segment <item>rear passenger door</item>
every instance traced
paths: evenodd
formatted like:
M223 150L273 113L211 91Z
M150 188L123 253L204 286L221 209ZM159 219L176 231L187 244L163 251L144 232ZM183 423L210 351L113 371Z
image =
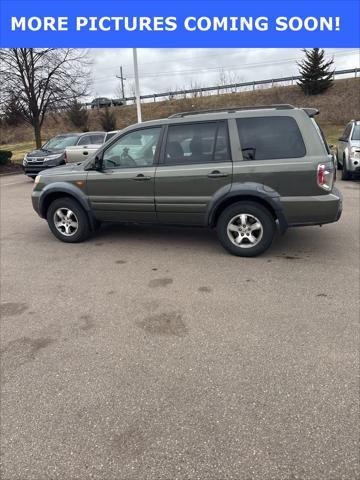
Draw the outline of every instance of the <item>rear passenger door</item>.
M155 202L158 221L162 223L175 224L189 224L200 225L204 224L207 207L210 200L216 191L225 186L230 191L232 176L232 162L230 152L228 132L228 126L226 121L203 122L171 124L166 129L160 161L155 174Z

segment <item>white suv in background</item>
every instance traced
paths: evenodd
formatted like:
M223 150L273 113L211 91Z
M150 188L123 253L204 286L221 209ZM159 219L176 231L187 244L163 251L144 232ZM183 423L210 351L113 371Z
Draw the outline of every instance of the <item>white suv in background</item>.
M337 149L336 147L337 163L338 169L342 171L342 180L349 180L356 174L360 174L360 120L352 120L347 125L342 136L338 140Z

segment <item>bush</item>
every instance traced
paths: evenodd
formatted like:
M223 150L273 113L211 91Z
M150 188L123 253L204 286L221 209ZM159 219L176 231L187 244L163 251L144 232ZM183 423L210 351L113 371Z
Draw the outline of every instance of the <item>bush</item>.
M102 113L101 111L99 118L101 126L102 127L104 131L111 131L116 130L116 118L114 112L110 111L108 107L106 107Z
M0 165L6 165L10 163L11 163L12 151L0 150Z

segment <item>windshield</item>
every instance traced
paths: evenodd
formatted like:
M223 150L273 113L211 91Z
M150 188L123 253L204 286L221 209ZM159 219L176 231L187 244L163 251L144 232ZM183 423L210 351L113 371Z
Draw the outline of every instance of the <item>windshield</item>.
M75 136L59 136L51 138L48 142L43 145L42 149L47 150L61 150L66 148L67 147L71 146L76 145L77 141L79 137L74 135Z
M355 125L354 128L352 136L352 140L360 140L360 125Z

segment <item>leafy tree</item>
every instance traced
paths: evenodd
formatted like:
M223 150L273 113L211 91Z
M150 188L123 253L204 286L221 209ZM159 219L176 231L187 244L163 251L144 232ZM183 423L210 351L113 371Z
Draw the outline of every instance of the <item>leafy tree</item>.
M21 113L25 121L33 127L36 145L39 149L41 145L41 128L48 112L66 108L73 99L86 95L89 84L89 75L86 51L80 51L76 49L34 48L13 48L0 50L0 62L1 66L0 81L2 92L2 106L7 104L12 95L17 99Z
M99 118L101 126L102 127L104 131L111 131L116 130L116 118L114 112L112 111L107 107L101 112L100 111L100 116Z
M67 117L72 124L77 128L83 131L89 131L88 123L89 125L89 117L88 110L76 99L71 103L67 113Z
M299 71L301 77L298 84L306 95L316 95L324 92L333 85L333 77L334 71L332 67L334 63L333 59L329 60L325 60L325 53L324 49L314 48L312 49L304 49L305 57L302 61L298 63Z

